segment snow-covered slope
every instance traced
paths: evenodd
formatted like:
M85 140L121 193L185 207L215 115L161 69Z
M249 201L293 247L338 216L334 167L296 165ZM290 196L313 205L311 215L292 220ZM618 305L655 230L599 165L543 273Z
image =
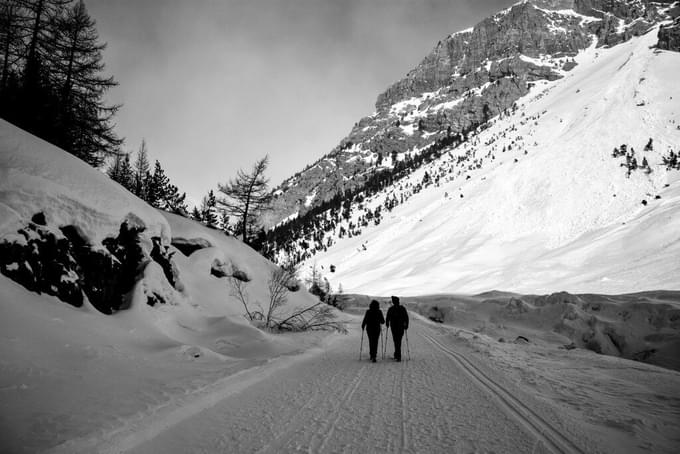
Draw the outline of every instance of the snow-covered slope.
M181 217L156 211L99 172L64 152L0 119L0 365L0 452L38 452L65 442L101 441L112 435L122 437L140 421L179 408L186 401L195 399L221 378L264 363L277 356L296 352L318 342L321 336L268 335L245 321L242 303L231 294L227 278L213 275L215 267L228 275L237 268L251 280L245 285L251 304L267 302L266 284L274 265L238 241ZM317 302L303 289L289 294L288 310ZM202 247L187 256L170 245L179 240ZM113 305L110 299L122 298Z
M550 292L559 290L612 293L680 287L680 172L662 166L662 157L680 146L680 86L677 82L680 66L679 53L653 50L658 38L656 28L647 34L611 48L590 48L576 56L577 66L563 78L552 82L540 81L519 101L517 109L492 120L490 126L391 188L364 202L368 208L384 205L388 198L404 196L409 200L391 210L378 226L368 225L360 236L336 238L334 244L306 262L307 270L317 263L337 290L373 294L417 294L448 292L477 292L496 288L521 292ZM638 165L645 158L651 168L628 172L625 157L612 157L612 150L623 145L634 149ZM425 172L438 182L418 192L413 190L423 179ZM652 149L646 146L652 138Z
M373 113L358 120L349 132L332 151L282 183L276 190L273 206L261 220L267 227L295 217L304 218L311 211L322 209L337 196L343 199L375 185L374 173L390 170L398 174L396 155L407 172L420 164L403 159L406 153L414 158L434 148L440 149L443 142L461 141L474 129L486 125L489 119L512 107L535 83L563 78L579 63L572 58L595 42L598 48L614 46L646 33L659 24L667 24L659 30L657 45L661 48L678 51L678 2L667 0L656 2L644 0L523 0L481 21L470 28L449 35L438 41L420 63L378 96ZM299 240L294 231L276 235L277 246Z
M20 228L38 212L44 212L48 220L57 225L68 225L77 224L84 234L94 242L101 242L106 236L117 232L121 221L131 212L143 220L150 236L161 236L166 243L170 240L168 225L160 214L119 185L112 183L106 175L96 171L79 159L0 119L0 236L4 237Z

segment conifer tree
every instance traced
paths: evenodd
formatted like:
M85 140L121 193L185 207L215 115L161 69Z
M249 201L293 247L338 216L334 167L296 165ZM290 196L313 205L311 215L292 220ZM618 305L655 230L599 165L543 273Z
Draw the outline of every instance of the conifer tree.
M231 221L229 216L227 212L223 211L221 213L221 227L224 232L229 235L233 234L231 226Z
M54 35L56 30L49 27L54 24L70 0L29 0L20 2L25 9L28 21L28 30L29 34L23 78L23 87L26 92L40 88L42 83L41 78L45 71L46 58L53 49Z
M268 163L268 155L257 161L249 173L247 173L240 169L237 174L236 178L223 185L218 186L219 191L225 196L217 201L226 213L239 219L240 230L236 230L241 234L243 242L247 242L249 236L256 228L259 214L268 207L271 200L271 195L268 190L268 179L264 176Z
M646 173L648 174L652 173L652 170L646 158L647 157L643 157L642 164L642 168L646 169Z
M163 209L186 217L188 209L185 201L186 197L186 193L180 194L178 188L172 184L168 184L168 185L165 191L165 198L162 205Z
M120 173L120 179L119 183L127 189L131 191L133 187L134 181L134 177L132 167L130 161L130 155L127 153L125 153L122 161Z
M20 127L62 148L94 166L102 165L106 157L118 154L122 142L113 131L111 120L118 107L105 105L103 98L105 91L116 83L110 78L100 76L104 68L101 53L105 45L99 44L94 22L89 15L82 1L62 0L0 0L0 53L1 63L0 92L0 116Z
M202 217L201 213L198 208L199 207L194 206L193 210L190 217L194 220L200 222L202 222Z
M201 216L204 223L208 226L213 228L217 228L218 219L216 211L217 202L213 190L210 190L208 194L203 197L201 207Z
M0 49L2 61L2 66L0 78L0 99L3 101L10 101L7 99L3 99L10 82L10 76L18 76L18 64L23 57L23 45L26 34L26 27L28 20L25 8L23 8L20 0L4 0L0 2Z
M134 178L132 168L130 164L130 158L128 153L118 153L107 171L107 175L113 180L120 184L128 190L132 190L134 182Z
M156 159L153 173L148 182L148 186L147 190L148 194L148 198L147 202L151 205L157 208L162 208L163 203L166 198L168 185L169 185L169 180L161 166L160 162Z
M146 144L144 140L142 140L134 165L134 188L133 192L139 197L145 200L148 200L148 193L147 189L149 176L150 175L149 168L148 154Z
M123 155L118 153L109 167L107 171L107 175L113 180L120 183L121 167L122 167Z
M104 77L100 75L104 68L101 51L107 46L100 44L94 21L89 15L83 1L79 0L60 17L56 21L58 31L54 40L54 50L49 55L51 83L59 90L58 98L60 109L58 117L60 132L57 136L57 144L94 166L99 165L105 157L116 152L122 142L113 131L112 118L120 106L106 106L103 99L104 93L110 88L116 85L112 77Z

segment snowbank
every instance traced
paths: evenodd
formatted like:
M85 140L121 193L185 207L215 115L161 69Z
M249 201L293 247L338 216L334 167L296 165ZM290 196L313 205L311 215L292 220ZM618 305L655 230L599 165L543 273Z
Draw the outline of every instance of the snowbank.
M267 363L273 358L305 351L326 337L320 332L301 336L268 334L251 325L239 300L231 295L226 274L214 273L215 269L240 270L249 280L246 291L252 305L268 303L267 282L274 265L237 240L186 219L155 210L104 175L61 150L5 122L0 119L0 272L0 421L2 452L35 452L56 447L67 453L77 448L87 453L90 440L100 442L137 429L136 424L177 410L201 396L220 379ZM303 289L289 294L285 312L317 302ZM194 246L189 256L170 244L173 240Z
M26 224L36 213L43 212L48 224L61 226L66 225L76 225L93 244L99 244L104 238L116 235L122 222L132 213L143 222L149 236L160 237L167 243L170 237L168 224L158 212L100 172L93 170L90 166L60 149L0 119L0 237L13 233Z

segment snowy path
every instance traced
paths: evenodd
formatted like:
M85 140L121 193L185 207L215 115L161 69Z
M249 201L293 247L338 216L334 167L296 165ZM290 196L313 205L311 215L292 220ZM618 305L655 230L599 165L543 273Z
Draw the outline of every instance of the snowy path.
M410 330L412 360L398 363L387 360L376 364L358 360L359 331L336 342L323 352L267 377L237 393L232 393L215 405L180 422L128 451L136 453L173 452L238 452L269 453L302 451L315 453L338 452L524 452L528 453L553 452L578 453L580 449L536 413L453 348L434 328L418 322Z

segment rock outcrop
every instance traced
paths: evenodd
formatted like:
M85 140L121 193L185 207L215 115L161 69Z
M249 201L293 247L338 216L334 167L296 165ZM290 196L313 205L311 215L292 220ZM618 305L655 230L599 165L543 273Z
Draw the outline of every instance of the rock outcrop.
M177 289L181 289L178 271L172 260L172 254L159 238L145 238L143 223L132 214L121 223L118 235L105 238L101 245L91 245L76 225L54 226L48 225L42 212L32 216L31 222L11 237L2 239L0 243L0 272L31 291L52 295L69 304L79 308L83 305L85 296L92 305L102 313L110 314L126 307L129 303L127 295L132 289L146 265L152 262L158 263L170 284ZM155 303L164 301L159 298Z
M660 27L658 35L659 40L657 47L664 50L670 50L680 52L680 17L677 17L672 24Z

